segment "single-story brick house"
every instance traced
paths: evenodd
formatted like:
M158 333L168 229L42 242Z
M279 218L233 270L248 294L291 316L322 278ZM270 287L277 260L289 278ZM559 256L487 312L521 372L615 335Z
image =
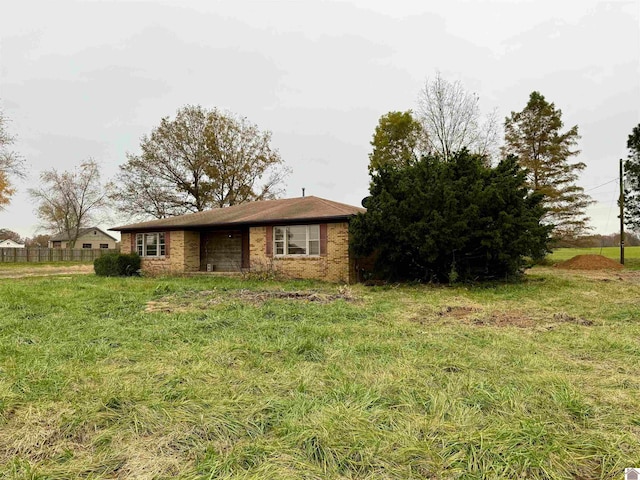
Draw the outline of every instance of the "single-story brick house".
M96 227L88 227L79 229L79 234L74 246L77 249L115 249L116 247L117 239L111 235ZM48 248L67 248L70 240L69 237L66 233L61 233L51 237L48 243Z
M136 252L142 256L142 269L147 271L178 273L205 271L224 272L257 271L272 271L294 278L320 279L337 282L351 282L355 280L355 264L349 253L348 220L365 209L312 196L295 198L260 201L112 228L121 232L121 253Z

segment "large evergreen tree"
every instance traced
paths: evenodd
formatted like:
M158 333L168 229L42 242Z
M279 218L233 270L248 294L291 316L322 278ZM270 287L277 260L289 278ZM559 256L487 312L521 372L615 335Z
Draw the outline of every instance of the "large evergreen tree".
M592 202L589 196L584 193L584 189L576 184L579 174L587 166L581 162L570 163L570 159L580 152L575 148L579 137L577 125L563 132L562 112L552 103L547 102L539 92L532 92L525 108L519 112L512 112L505 122L505 145L502 152L518 156L521 165L528 170L527 182L530 189L545 196L544 205L548 209L544 221L554 226L553 236L562 239L574 238L588 230L589 219L586 215L586 207Z
M636 231L640 231L640 123L632 129L627 141L627 146L629 153L625 165L626 188L625 189L625 222L628 227Z
M540 257L545 254L550 227L539 223L545 211L541 205L542 196L529 190L526 185L524 172L518 165L515 157L508 157L493 168L485 165L484 156L470 154L464 149L445 162L438 156L427 156L409 165L386 164L373 174L366 213L358 215L350 224L351 247L358 256L377 255L376 268L378 275L396 280L448 281L504 278L519 272L525 264L525 256Z

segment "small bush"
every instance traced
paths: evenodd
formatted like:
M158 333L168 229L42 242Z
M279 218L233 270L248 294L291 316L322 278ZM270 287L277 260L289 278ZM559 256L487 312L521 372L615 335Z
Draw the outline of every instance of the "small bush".
M140 256L136 253L127 254L111 253L97 258L94 262L94 268L96 275L103 276L128 276L137 275L141 265L141 261Z

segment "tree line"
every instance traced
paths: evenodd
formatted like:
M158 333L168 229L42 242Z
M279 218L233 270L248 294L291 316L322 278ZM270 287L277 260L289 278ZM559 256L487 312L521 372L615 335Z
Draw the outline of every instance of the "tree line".
M447 82L438 75L433 81L427 81L421 93L416 111L393 111L381 117L373 135L369 167L371 195L366 199L367 212L357 216L350 225L352 250L357 256L375 258L374 269L364 274L399 280L438 281L470 281L505 278L519 274L529 261L544 257L552 244L571 243L582 237L590 230L585 209L593 202L577 181L586 164L572 160L579 154L577 144L579 137L577 124L565 130L561 112L538 91L531 92L527 103L521 111L511 113L504 121L504 145L497 149L495 113L481 120L477 96L464 91L460 84ZM627 162L630 225L640 212L640 196L632 193L640 191L640 130L635 128L627 143L631 153Z
M149 135L142 136L139 154L127 154L126 162L120 166L118 174L110 181L102 182L99 164L91 158L82 162L72 170L62 171L51 169L40 173L40 185L27 191L36 204L36 213L46 231L66 234L71 249L83 228L97 222L108 208L114 208L129 221L140 219L161 218L229 206L250 201L275 198L281 194L285 179L289 172L277 150L271 146L271 133L260 129L245 118L215 109L208 110L199 106L185 106L179 110L174 118L164 117ZM2 155L0 159L0 208L7 204L15 190L8 181L10 175L24 176L23 164L17 155L8 151L13 139L7 135L2 137ZM6 121L1 116L0 131L4 136Z
M81 228L97 221L101 213L110 206L127 215L127 220L161 218L280 196L289 171L279 153L271 144L271 132L261 130L247 119L228 112L196 106L184 106L172 118L166 117L146 135L141 138L139 152L128 153L115 178L103 182L98 163L88 158L70 171L46 170L40 174L40 186L28 189L30 196L34 199L41 225L51 232L65 232L73 241ZM483 166L490 167L514 155L518 166L524 169L525 186L529 192L541 195L542 214L541 223L551 227L552 238L564 241L583 237L589 230L586 208L593 202L577 182L585 163L572 160L580 154L576 144L580 138L577 125L565 130L560 109L538 92L532 92L527 103L521 111L511 113L503 122L504 143L500 145L500 122L495 111L486 116L481 114L478 96L465 90L461 82L449 82L438 73L433 79L427 80L419 95L415 111L394 111L382 116L374 130L369 166L371 180L389 165L402 166L414 165L423 158L432 158L444 163L450 163L464 151L479 158ZM25 176L24 160L10 148L16 139L8 133L7 118L0 111L0 209L7 205L15 191L14 180ZM627 225L640 230L640 124L629 137L628 146L626 198Z

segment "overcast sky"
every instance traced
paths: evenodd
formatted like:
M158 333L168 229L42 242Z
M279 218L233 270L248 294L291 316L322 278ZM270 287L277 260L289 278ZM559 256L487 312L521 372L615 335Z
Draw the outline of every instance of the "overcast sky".
M3 0L0 22L0 106L11 121L9 128L18 138L13 148L24 156L29 166L29 179L19 182L11 205L0 216L0 226L30 237L36 232L38 220L25 189L36 184L42 169L70 169L90 156L101 164L105 180L114 175L128 152L138 153L140 138L187 103L220 108L242 115L273 134L273 144L293 171L287 182L287 197L299 196L303 186L308 194L356 205L367 195L369 143L379 117L389 111L413 109L424 82L438 71L449 81L460 80L469 91L478 93L483 113L497 108L501 118L522 109L535 89L562 110L565 127L579 125L581 160L588 165L579 182L598 203L589 211L596 233L616 231L616 181L594 188L617 177L618 159L626 156L626 138L640 121L640 0L430 1L377 0L221 1L134 1Z

